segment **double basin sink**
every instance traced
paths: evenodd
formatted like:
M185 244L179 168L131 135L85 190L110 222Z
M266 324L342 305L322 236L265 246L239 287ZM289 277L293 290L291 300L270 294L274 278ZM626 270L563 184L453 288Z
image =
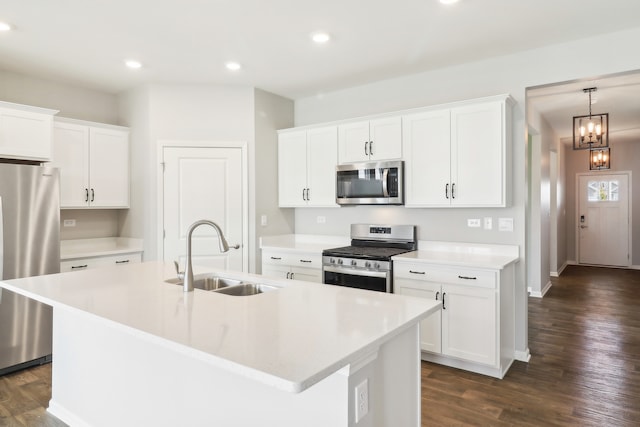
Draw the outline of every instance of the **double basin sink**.
M240 280L221 277L213 274L200 274L194 276L194 280L193 287L199 289L234 296L247 296L259 294L279 289L275 286L243 282ZM167 283L183 286L183 279L168 279Z

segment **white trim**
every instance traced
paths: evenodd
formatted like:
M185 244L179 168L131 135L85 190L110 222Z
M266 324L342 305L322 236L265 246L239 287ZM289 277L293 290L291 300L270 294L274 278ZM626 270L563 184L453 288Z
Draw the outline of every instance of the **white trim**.
M243 179L242 192L243 217L242 226L243 231L242 248L242 254L243 258L242 265L243 272L249 272L249 204L248 183L249 179L248 175L249 171L248 162L248 143L245 141L225 141L189 140L165 140L159 139L157 142L157 204L156 208L157 212L157 260L164 260L164 239L163 235L164 213L163 162L164 164L163 150L168 147L185 148L237 148L241 149L242 161L242 175Z
M75 414L65 408L64 406L60 405L52 398L49 402L49 407L48 405L47 412L48 412L65 423L71 426L78 427L91 427L91 425L79 417Z
M632 171L621 171L609 170L605 172L602 171L598 172L580 173L576 173L575 184L575 230L575 249L577 265L590 265L579 263L580 255L580 234L578 229L579 225L580 199L581 193L580 182L580 178L584 176L617 175L627 175L628 183L627 189L628 217L628 224L630 232L628 236L628 261L626 266L610 266L613 268L631 268L631 263L633 259L632 252L632 246L631 231L633 230L632 221L633 216L632 209Z
M516 350L514 356L515 360L516 360L528 363L530 361L531 357L530 351L528 347L525 351L520 351Z

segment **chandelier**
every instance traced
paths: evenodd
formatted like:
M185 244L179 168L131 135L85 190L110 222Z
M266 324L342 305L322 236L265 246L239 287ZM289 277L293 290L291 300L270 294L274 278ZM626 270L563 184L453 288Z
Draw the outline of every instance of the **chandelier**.
M591 93L597 91L596 87L582 89L584 93L588 93L589 99L589 114L582 116L573 116L573 150L604 148L609 146L608 133L608 113L600 114L592 114L591 108L592 104L591 97Z
M597 170L610 169L610 148L603 148L601 149L594 149L589 151L590 157L589 163L590 167L590 170Z

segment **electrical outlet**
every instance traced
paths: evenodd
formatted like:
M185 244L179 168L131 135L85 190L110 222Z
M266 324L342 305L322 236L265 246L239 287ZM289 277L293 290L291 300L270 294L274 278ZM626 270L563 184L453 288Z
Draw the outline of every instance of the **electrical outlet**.
M326 217L324 216L317 216L317 222L318 224L322 224L326 223Z
M261 226L267 226L268 222L267 217L268 216L264 214L262 215L261 216Z
M477 228L478 228L481 226L480 219L468 219L467 221L468 227Z
M355 388L355 401L356 405L355 410L355 422L358 423L363 417L367 415L369 409L368 394L368 379L366 379Z
M484 229L487 230L491 230L492 228L492 218L490 217L485 217L484 220Z
M513 232L513 228L514 226L513 222L513 218L500 218L499 217L498 222L499 231L502 231Z
M74 219L67 219L63 221L63 226L66 227L75 227L76 225L76 220Z

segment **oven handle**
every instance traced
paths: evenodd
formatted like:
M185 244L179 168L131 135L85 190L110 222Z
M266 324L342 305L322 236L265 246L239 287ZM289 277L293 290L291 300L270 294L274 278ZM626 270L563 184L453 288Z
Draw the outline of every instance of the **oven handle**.
M373 271L348 268L329 266L324 266L323 271L331 272L335 273L344 274L356 275L361 276L381 278L387 278L387 272Z

